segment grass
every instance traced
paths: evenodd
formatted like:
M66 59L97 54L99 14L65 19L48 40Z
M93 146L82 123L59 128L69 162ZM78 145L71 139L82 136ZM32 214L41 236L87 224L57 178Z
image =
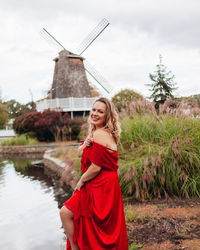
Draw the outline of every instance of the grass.
M81 167L81 159L82 158L78 157L78 153L77 148L71 148L62 146L58 148L57 149L54 155L55 158L59 158L59 159L67 164L67 168L62 177L62 180L66 180L64 179L69 175L70 177L69 183L70 182L72 178L75 182L81 177L80 165ZM73 170L75 170L75 175L71 175ZM73 184L72 185L73 187Z
M129 250L136 250L142 248L142 244L138 244L132 243L130 247L129 246Z
M130 196L142 200L157 198L164 196L167 198L171 197L200 197L200 119L176 114L176 115L167 113L158 115L153 112L138 115L137 113L130 114L130 110L128 115L124 116L121 122L122 133L119 148L119 158L120 172L119 177L123 195L125 197Z
M138 211L133 210L133 208L130 204L130 206L128 205L126 206L125 207L125 216L126 222L136 222L140 223L141 222L148 221L152 218L150 216L144 215L142 214Z
M17 137L2 141L1 144L3 146L14 146L29 145L37 145L38 143L38 141L34 138L32 138L26 135L27 134L23 134L19 136L17 136Z

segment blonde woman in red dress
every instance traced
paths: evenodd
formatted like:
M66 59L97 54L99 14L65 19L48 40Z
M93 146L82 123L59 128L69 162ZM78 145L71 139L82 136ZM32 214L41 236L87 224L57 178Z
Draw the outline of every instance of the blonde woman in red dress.
M120 133L120 127L118 121L118 116L114 106L107 98L100 98L94 103L89 120L89 135L79 149L79 156L82 156L81 163L81 171L84 172L77 184L75 191L72 197L63 204L60 213L61 220L67 237L67 250L108 250L128 250L128 244L121 191L117 175L118 163L117 142L118 144Z

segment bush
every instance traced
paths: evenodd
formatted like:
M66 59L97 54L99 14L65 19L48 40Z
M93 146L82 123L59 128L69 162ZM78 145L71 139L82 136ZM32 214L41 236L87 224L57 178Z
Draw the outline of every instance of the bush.
M122 90L118 93L112 98L112 102L114 103L118 110L119 111L121 111L121 109L125 108L129 105L128 104L136 100L140 99L144 99L145 98L141 95L137 93L132 90L128 89L123 89L125 90Z
M62 120L62 116L61 112L47 110L41 113L40 112L39 118L34 124L34 131L36 132L37 136L37 138L41 141L53 141L61 139L58 137L59 129L62 125L63 126Z
M6 124L8 120L7 110L6 109L5 105L1 103L1 100L0 102L0 129L4 129Z
M16 118L15 119L13 124L13 128L17 134L23 134L28 132L35 131L35 129L34 125L37 120L38 122L39 116L40 118L40 113L38 112L28 112L28 113L21 115Z
M36 139L34 138L32 138L26 135L27 134L23 134L14 138L10 138L12 139L2 141L1 145L4 146L11 146L26 145L36 145L38 143Z
M17 134L21 134L29 132L33 132L39 141L53 141L72 140L77 139L79 133L82 125L84 121L80 118L75 118L71 120L68 113L63 114L60 112L47 110L41 113L39 112L30 112L20 116L15 119L13 127Z
M86 138L88 134L89 125L88 122L84 122L86 123L83 123L81 127L81 131L79 132L78 139L79 142L83 142Z
M200 124L199 119L195 118L200 116L200 109L196 107L191 107L186 103L176 103L172 100L167 100L164 104L159 106L159 116L156 111L154 103L149 102L145 100L138 100L133 102L120 113L122 127L121 140L119 146L120 172L119 176L123 194L125 196L132 196L140 200L149 199L155 197L159 198L163 196L167 197L172 196L184 197L200 196L200 166Z
M198 119L174 115L165 114L157 116L149 114L142 116L134 116L134 119L126 118L122 119L122 128L121 139L119 147L120 168L120 182L122 190L124 196L132 196L140 200L149 199L154 197L159 198L163 196L167 197L172 196L185 197L200 196L200 123Z

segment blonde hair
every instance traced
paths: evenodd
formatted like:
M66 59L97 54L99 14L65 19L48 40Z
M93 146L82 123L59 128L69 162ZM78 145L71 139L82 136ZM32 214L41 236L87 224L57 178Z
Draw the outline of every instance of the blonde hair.
M118 119L118 115L115 107L113 103L106 98L102 97L95 101L93 105L97 102L101 102L105 104L106 106L106 114L104 126L103 128L110 133L111 133L115 141L117 144L120 138L121 129L120 126ZM92 136L94 131L96 130L96 126L95 125L91 123L91 115L90 115L88 120L89 124L89 136Z

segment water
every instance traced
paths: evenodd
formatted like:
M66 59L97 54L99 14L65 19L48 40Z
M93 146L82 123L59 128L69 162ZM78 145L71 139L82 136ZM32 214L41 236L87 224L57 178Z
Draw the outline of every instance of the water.
M61 205L71 194L69 191L65 190L59 185L58 181L54 178L42 168L34 167L25 168L22 166L27 164L27 161L15 161L5 160L0 162L0 250L61 250L65 249L65 236L59 216L59 209Z

